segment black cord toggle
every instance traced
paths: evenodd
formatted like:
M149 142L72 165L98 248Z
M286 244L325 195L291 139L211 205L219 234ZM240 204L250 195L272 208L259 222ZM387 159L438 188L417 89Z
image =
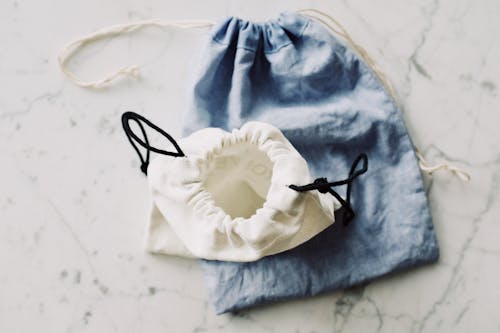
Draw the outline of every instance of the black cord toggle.
M170 135L160 128L144 117L134 112L128 111L122 115L122 125L129 141L140 158L141 164L140 168L143 173L147 175L147 170L149 163L151 151L164 155L176 157L183 157L185 155L175 140ZM176 152L167 151L150 146L146 131L142 123L144 123L151 128L155 130L169 140L175 148ZM144 141L139 138L132 130L129 125L130 120L134 121L140 128ZM146 149L146 155L144 158L135 142Z
M342 212L342 216L343 224L346 225L354 218L355 214L350 202L352 182L359 176L365 173L368 169L368 158L366 154L362 153L353 162L350 169L348 178L338 181L330 182L325 178L316 178L313 183L301 186L293 185L289 185L289 188L299 192L311 191L312 190L317 190L321 193L329 193L335 197L341 204L344 209ZM347 185L346 196L345 200L335 191L331 188L342 185ZM361 169L357 170L358 165L361 161L363 162Z

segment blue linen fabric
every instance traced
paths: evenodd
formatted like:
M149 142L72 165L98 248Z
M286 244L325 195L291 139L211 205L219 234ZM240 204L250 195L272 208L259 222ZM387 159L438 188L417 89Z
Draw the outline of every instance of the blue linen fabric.
M357 54L338 40L318 22L296 13L283 13L277 19L256 23L232 17L215 26L203 55L204 59L193 89L193 108L187 116L184 130L185 134L207 127L218 127L228 130L241 127L246 121L255 120L271 123L279 128L308 162L313 177L326 177L331 181L347 177L351 163L360 152L368 153L369 171L354 181L351 200L357 217L347 226L338 221L311 240L294 249L250 263L201 261L211 301L218 314L274 301L314 295L331 290L356 285L389 273L436 261L439 253L427 200L413 147L399 111L379 80Z

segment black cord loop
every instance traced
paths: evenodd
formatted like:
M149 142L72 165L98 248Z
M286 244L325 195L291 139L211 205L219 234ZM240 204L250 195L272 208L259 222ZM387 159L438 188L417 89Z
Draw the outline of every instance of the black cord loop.
M350 200L352 184L357 177L367 172L368 168L368 158L366 154L362 153L353 162L350 169L348 178L338 181L330 182L325 178L317 178L313 183L301 186L293 185L289 185L289 188L299 192L311 191L312 190L317 190L321 193L329 193L335 197L341 204L344 209L342 212L343 216L342 215L343 224L346 225L355 217L355 213L352 208ZM331 187L347 185L345 200L335 191ZM357 170L358 164L362 161L363 163L361 169Z
M122 125L127 137L140 159L141 163L140 170L147 175L147 170L149 163L151 151L164 155L176 157L184 157L185 155L175 140L170 135L160 128L144 117L134 112L128 111L122 115ZM149 142L146 131L142 123L144 123L151 128L155 130L169 140L177 151L175 152L168 151L156 148L150 145ZM144 141L139 138L132 130L130 127L130 120L134 121L140 128ZM146 156L142 155L136 143L137 143L146 149Z

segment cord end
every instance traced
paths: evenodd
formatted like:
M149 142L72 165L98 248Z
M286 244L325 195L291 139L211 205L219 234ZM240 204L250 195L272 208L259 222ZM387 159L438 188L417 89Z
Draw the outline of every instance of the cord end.
M146 175L147 175L147 171L149 163L147 162L145 162L141 164L140 168L142 172Z

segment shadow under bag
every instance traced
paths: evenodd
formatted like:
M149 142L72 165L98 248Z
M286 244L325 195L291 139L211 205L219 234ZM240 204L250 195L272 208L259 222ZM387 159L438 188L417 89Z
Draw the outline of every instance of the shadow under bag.
M277 19L256 23L230 17L214 27L208 45L203 51L203 64L194 86L193 106L186 120L184 135L206 127L217 127L227 130L240 127L248 121L267 122L279 128L307 162L313 177L325 176L337 180L348 174L351 162L361 152L366 152L370 160L370 167L363 180L352 187L352 205L356 214L351 224L335 223L309 241L293 249L252 262L243 263L201 260L210 298L218 314L268 302L313 295L339 288L349 287L389 273L436 261L439 252L421 176L413 147L399 111L378 78L357 54L340 42L319 23L305 16L293 13L283 13Z

